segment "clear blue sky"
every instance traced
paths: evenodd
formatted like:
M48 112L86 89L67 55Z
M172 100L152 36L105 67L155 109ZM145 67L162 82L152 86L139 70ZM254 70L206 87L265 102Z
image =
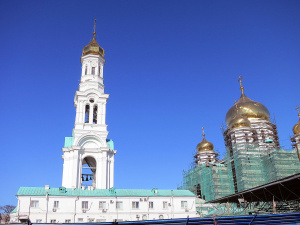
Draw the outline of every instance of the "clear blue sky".
M1 165L0 205L18 203L14 196L20 186L43 186L48 183L52 188L61 186L63 163L61 156L65 136L71 136L75 118L74 95L78 87L81 71L80 59L82 48L91 41L93 29L93 20L97 19L97 41L106 51L104 72L105 92L111 95L107 104L107 121L109 136L113 140L118 151L115 157L115 188L149 188L174 189L182 182L182 170L189 167L195 147L201 140L201 126L205 127L207 139L213 143L219 152L224 152L224 143L220 128L224 122L226 112L240 95L238 75L244 76L245 93L249 97L264 104L276 119L281 145L291 149L289 136L293 126L298 120L296 106L300 104L300 1L264 1L260 0L246 1L208 1L147 1L10 1L0 1L1 87L0 91L1 105Z

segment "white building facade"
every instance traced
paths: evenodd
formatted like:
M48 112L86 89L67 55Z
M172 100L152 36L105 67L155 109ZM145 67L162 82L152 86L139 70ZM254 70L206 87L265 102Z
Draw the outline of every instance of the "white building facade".
M16 222L21 219L25 220L29 218L32 223L70 223L93 222L133 221L138 220L153 220L179 218L196 217L196 199L194 194L186 190L161 190L157 189L147 190L121 189L97 189L91 190L55 188L21 187L17 194L19 201L18 208L12 215L11 222Z

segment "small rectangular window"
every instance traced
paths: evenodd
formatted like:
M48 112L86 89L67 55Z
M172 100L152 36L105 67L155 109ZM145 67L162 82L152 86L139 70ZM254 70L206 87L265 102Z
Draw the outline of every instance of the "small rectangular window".
M52 219L51 218L50 223L56 223L56 219Z
M85 75L87 75L87 66L85 66Z
M77 221L79 222L83 222L83 218L78 218Z
M88 201L82 201L82 208L83 210L87 210L88 208Z
M139 207L139 202L133 201L132 204L132 209L138 209Z
M106 222L106 219L96 219L96 221L97 223Z
M151 209L155 208L153 207L154 205L152 201L151 200L149 203L149 208Z
M106 201L100 201L99 204L99 209L106 209Z
M39 201L37 200L31 200L30 207L34 208L38 208L39 206Z
M119 209L123 209L123 202L121 201L117 201L116 204L116 208Z
M167 201L163 201L163 209L167 209L168 207L168 202Z
M92 67L92 75L95 75L95 67Z
M42 223L42 219L36 219L36 223Z
M54 206L53 207L57 209L59 206L59 201L54 201Z
M65 223L70 223L71 221L71 219L65 219Z
M188 204L187 206L187 201L181 201L181 208L187 208Z

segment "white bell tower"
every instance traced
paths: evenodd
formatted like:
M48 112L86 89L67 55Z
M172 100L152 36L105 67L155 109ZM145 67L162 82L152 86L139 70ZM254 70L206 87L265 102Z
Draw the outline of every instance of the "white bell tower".
M116 152L114 148L112 140L107 140L108 130L105 122L106 114L106 103L109 95L104 93L103 76L103 67L105 63L104 55L104 51L98 44L95 38L95 24L94 26L93 39L88 45L83 48L83 52L81 57L82 69L81 80L79 86L79 91L75 92L74 104L76 108L75 128L73 130L72 137L66 137L64 148L62 147L64 164L63 165L63 173L62 186L68 188L86 188L108 189L114 187L114 156Z

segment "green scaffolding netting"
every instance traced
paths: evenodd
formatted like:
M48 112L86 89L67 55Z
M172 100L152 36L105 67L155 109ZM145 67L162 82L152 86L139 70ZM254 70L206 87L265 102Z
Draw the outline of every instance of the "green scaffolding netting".
M226 149L226 158L219 163L206 163L200 164L183 173L183 189L187 189L190 190L200 197L208 201L212 200L245 190L289 176L300 172L300 163L296 149L288 150L272 148L266 149L262 149L256 144L236 144Z

